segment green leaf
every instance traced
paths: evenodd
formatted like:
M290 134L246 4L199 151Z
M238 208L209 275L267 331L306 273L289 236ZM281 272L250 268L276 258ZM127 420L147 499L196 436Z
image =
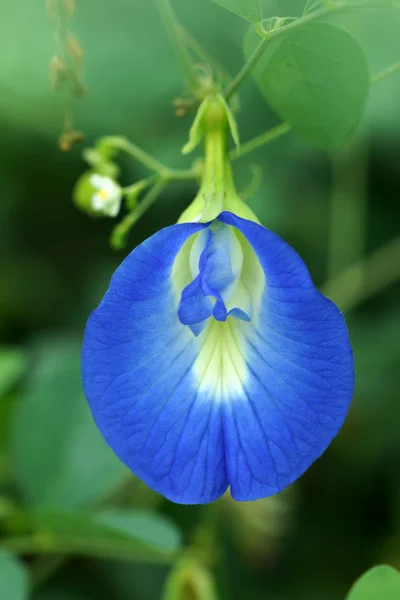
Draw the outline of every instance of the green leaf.
M10 600L28 600L28 578L27 573L23 565L13 556L5 552L1 551L0 556L0 598Z
M170 551L177 551L181 546L181 536L179 530L172 522L157 514L142 510L120 511L112 510L97 513L96 518L97 522L106 528L112 529L122 535L128 536L148 545L161 550Z
M311 12L321 5L322 4L322 0L308 0L306 5L304 9L304 15L305 15Z
M261 11L260 0L211 0L216 3L233 12L243 18L251 22L256 23L262 21L262 15Z
M361 119L369 90L369 79L368 68L365 56L357 41L343 30L322 22L314 22L287 34L284 38L270 44L253 73L254 77L264 96L278 114L309 141L319 147L334 150L341 146L351 134ZM259 44L260 39L252 27L245 38L245 56L250 57Z
M354 585L345 600L398 600L400 597L400 572L389 566L381 565L373 568L363 575Z
M26 367L26 358L24 353L20 349L0 348L0 396L4 395L16 383L23 373Z
M80 343L65 342L58 345L47 343L32 375L29 386L16 409L11 434L11 450L17 479L27 501L34 506L64 507L68 508L85 505L99 499L121 482L128 472L107 446L95 425L81 387L80 362Z
M174 523L156 513L139 509L110 509L96 512L92 514L65 512L54 512L37 514L34 521L39 533L35 535L43 535L43 539L49 538L49 544L54 543L55 546L64 546L72 552L82 550L85 555L104 556L111 558L125 557L139 560L150 559L154 557L167 557L176 553L181 547L181 533Z

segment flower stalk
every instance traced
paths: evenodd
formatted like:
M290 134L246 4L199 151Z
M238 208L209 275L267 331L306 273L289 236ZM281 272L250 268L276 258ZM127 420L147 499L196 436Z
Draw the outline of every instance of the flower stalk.
M200 107L191 130L189 143L184 147L184 153L191 152L203 138L204 142L204 159L200 189L195 199L182 215L179 222L209 222L217 218L220 213L226 211L232 212L244 218L258 222L257 218L248 206L242 201L237 193L235 186L229 150L229 135L231 134L238 147L238 134L236 122L228 106L220 94L206 98Z

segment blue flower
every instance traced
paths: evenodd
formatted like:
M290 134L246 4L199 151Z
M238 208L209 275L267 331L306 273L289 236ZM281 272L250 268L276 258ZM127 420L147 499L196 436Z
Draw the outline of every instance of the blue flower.
M180 503L206 503L215 500L229 488L235 500L253 500L275 494L296 480L324 452L343 424L352 396L354 379L352 353L344 320L336 306L317 291L303 262L294 250L275 234L255 222L225 211L208 223L181 223L161 230L131 252L114 274L109 289L99 307L89 318L83 346L83 379L85 392L95 420L106 441L125 464L148 485L171 500Z
M171 500L180 503L206 503L215 500L229 488L234 499L246 501L274 495L293 482L324 452L344 422L354 386L353 359L345 322L337 307L317 291L301 258L283 240L257 222L257 218L236 193L228 151L228 131L238 140L237 126L223 97L209 95L201 104L184 151L191 151L204 137L205 153L201 185L197 196L182 215L179 224L161 230L134 250L116 271L104 299L88 320L83 347L83 384L95 420L106 441L125 464L148 485Z

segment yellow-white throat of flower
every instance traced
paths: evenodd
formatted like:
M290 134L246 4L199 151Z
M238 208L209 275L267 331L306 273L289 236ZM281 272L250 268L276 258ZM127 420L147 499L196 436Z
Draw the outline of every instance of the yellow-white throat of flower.
M259 312L258 308L265 285L265 276L258 259L251 245L239 230L218 220L218 216L225 211L233 213L242 218L258 222L253 212L239 197L235 189L228 151L229 131L237 139L236 126L229 109L221 96L207 98L201 106L191 131L190 140L184 150L191 151L203 138L205 149L203 174L198 195L181 216L179 223L189 222L210 223L208 227L189 238L180 251L173 267L172 276L180 320L199 340L199 353L194 366L201 386L211 389L238 391L246 370L242 344L243 333L256 325Z

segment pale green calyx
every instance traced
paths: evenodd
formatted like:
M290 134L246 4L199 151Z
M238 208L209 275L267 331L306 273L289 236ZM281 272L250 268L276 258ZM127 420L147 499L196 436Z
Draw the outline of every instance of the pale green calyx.
M186 154L194 150L203 139L205 154L200 189L195 199L182 215L178 222L208 222L214 220L221 212L226 211L232 212L243 218L259 222L252 210L239 198L235 188L228 150L228 139L230 133L235 143L239 146L239 135L236 121L224 98L220 94L207 96L200 106L194 122L191 128L188 142L182 150Z
M181 153L186 154L190 153L201 143L210 127L215 127L228 123L230 132L237 148L240 146L239 133L236 120L229 106L221 94L216 96L208 96L204 99L199 108L194 121L190 129L189 136L189 140L183 148Z

